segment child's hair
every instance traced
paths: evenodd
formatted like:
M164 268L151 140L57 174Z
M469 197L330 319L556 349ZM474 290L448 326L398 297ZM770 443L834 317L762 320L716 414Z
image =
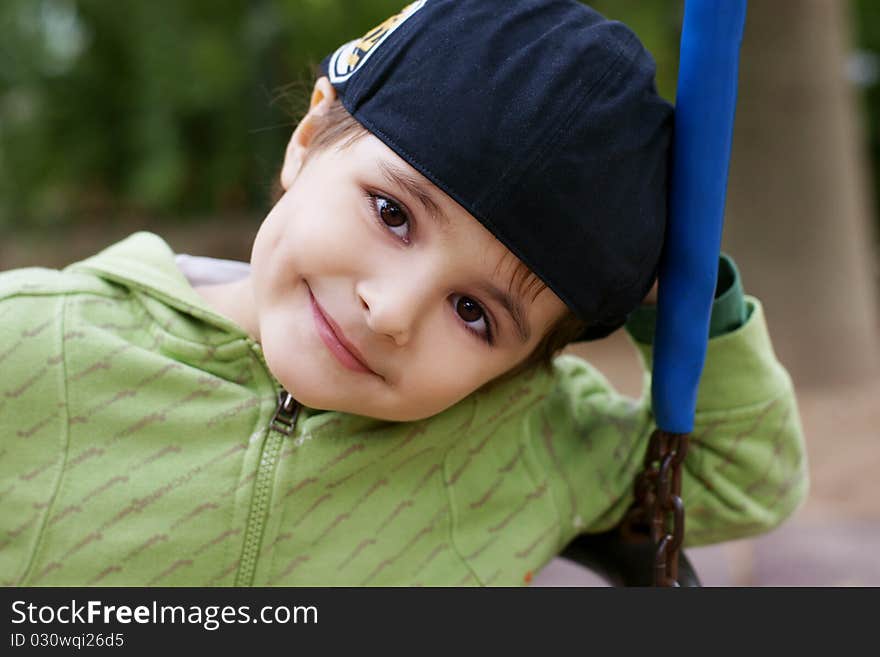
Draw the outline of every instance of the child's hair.
M302 163L303 167L314 154L333 147L345 149L369 133L346 109L337 97L326 113L317 119L315 129L311 138L310 146ZM565 313L546 333L526 359L494 380L506 379L537 365L549 370L551 366L554 355L579 337L588 325L567 308ZM520 261L513 272L510 288L518 288L522 295L532 291L534 300L547 286ZM274 185L273 202L277 202L284 193L277 176Z

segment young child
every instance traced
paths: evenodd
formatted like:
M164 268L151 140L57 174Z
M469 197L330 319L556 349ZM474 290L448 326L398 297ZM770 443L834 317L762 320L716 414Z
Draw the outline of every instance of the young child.
M159 236L142 231L63 271L27 267L0 276L0 584L20 585L522 585L579 533L608 530L625 514L653 425L647 386L640 401L621 397L586 361L554 353L573 340L600 338L626 323L650 370L653 309L639 305L653 287L663 235L672 109L654 90L654 62L630 30L571 0L420 0L326 58L306 115L292 133L280 177L284 193L260 227L249 264L175 254ZM744 296L733 262L723 257L693 439L683 468L688 546L749 536L776 526L804 500L807 484L804 447L791 380L774 356L759 301Z

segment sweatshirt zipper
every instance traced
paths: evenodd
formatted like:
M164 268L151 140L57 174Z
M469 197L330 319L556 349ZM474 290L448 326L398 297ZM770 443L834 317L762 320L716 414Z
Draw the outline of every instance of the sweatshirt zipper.
M270 423L269 431L260 454L260 459L255 478L253 497L245 531L244 546L236 579L235 586L252 586L271 498L272 483L284 438L290 436L294 431L301 405L284 389L279 391L277 407Z

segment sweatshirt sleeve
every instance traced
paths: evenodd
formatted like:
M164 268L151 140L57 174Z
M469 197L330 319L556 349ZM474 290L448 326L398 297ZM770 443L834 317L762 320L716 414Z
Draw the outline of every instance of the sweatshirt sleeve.
M761 304L756 298L745 296L746 319L742 325L709 340L705 365L699 388L694 430L683 468L682 495L686 512L685 545L691 546L735 539L764 532L778 525L804 501L809 483L803 435L791 379L773 352ZM650 406L651 344L634 339L645 367L643 394L638 401L618 394L603 375L579 357L566 355L555 359L555 388L533 413L527 431L551 483L565 544L580 532L603 532L619 522L633 500L633 483L642 466L648 440L655 426Z
M38 267L0 273L0 432L0 585L12 586L24 575L35 549L57 487L65 454L67 419L64 378L63 337L63 320L64 296L51 293L41 282L52 278L56 273Z

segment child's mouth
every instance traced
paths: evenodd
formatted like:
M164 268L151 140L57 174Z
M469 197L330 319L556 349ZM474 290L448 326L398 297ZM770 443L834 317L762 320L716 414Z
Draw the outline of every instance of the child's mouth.
M312 312L318 335L330 351L343 366L351 370L380 376L368 367L354 352L354 348L346 339L341 330L329 316L325 314L308 287Z

